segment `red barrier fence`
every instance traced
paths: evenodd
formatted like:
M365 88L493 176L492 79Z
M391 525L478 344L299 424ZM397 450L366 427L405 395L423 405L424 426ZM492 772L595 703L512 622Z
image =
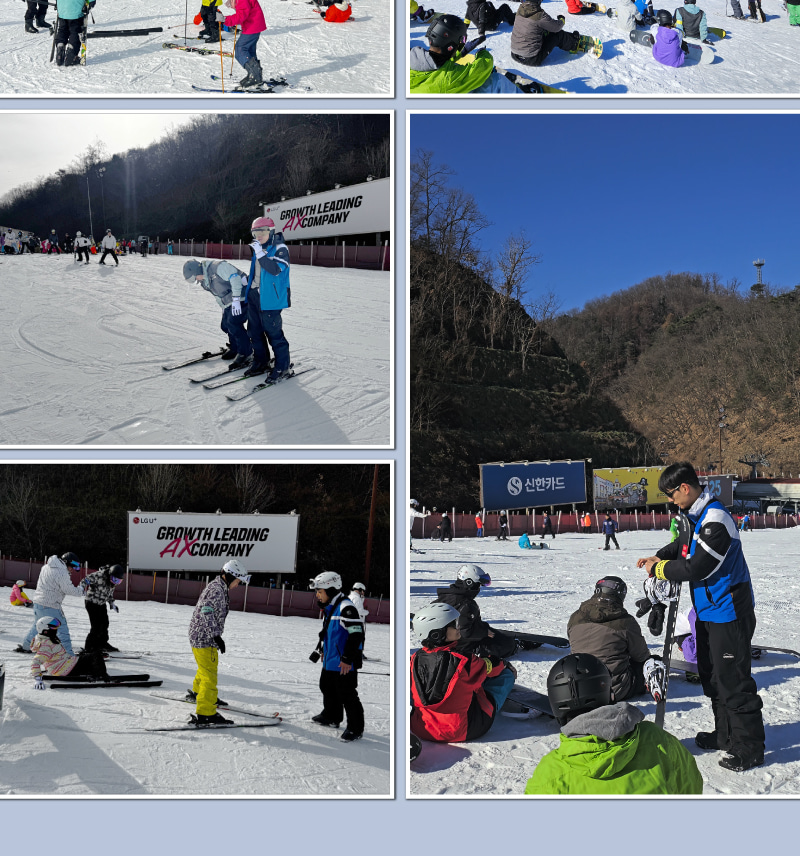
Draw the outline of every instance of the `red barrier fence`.
M230 591L230 606L232 610L278 615L319 618L320 612L313 591L286 588L264 588L253 586L239 586ZM213 575L202 581L181 579L171 576L169 582L164 572L156 574L129 573L119 588L119 600L148 601L194 606L202 590ZM0 557L0 586L12 586L17 579L25 580L28 587L35 587L43 561L34 559L27 562ZM367 597L364 604L369 613L367 623L390 624L390 601L382 598ZM72 578L75 584L93 570L89 569L73 573Z
M338 267L386 271L390 270L390 247L388 242L381 246L343 243L338 245L317 244L313 242L309 244L297 245L288 245L291 263L295 264L326 267ZM173 244L173 254L182 256L244 261L249 264L251 253L250 246L241 242L234 244L205 241L180 241Z
M669 530L670 514L652 511L633 514L612 513L612 517L618 524L620 531L638 531ZM543 529L542 514L512 514L508 516L510 536L518 537L524 533L541 535ZM798 519L795 515L772 514L750 514L750 529L784 529L798 526ZM550 516L554 533L585 533L582 521L585 513L576 515L556 512ZM476 537L475 513L448 513L452 522L453 537ZM424 518L415 518L411 534L416 538L430 538L443 517L441 512L435 512ZM487 513L484 520L483 537L496 537L499 532L499 514ZM591 533L600 533L605 513L590 512L592 520Z

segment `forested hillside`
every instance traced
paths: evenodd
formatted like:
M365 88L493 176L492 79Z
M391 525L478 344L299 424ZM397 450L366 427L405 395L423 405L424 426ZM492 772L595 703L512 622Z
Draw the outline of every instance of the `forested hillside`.
M369 173L377 178L389 176L389 116L374 114L202 114L171 132L151 146L108 158L101 140L94 141L77 160L52 174L17 188L0 200L0 221L42 236L55 229L59 235L77 230L88 231L87 193L91 194L97 240L109 226L118 238L134 238L139 234L186 239L223 241L250 240L248 227L259 210L259 203L330 189L337 183L345 185L365 180Z

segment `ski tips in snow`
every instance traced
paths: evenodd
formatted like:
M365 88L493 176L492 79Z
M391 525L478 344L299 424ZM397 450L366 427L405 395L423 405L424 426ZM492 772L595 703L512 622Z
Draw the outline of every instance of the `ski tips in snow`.
M315 367L312 366L307 368L303 368L299 370L293 370L288 374L273 381L267 380L249 389L234 395L226 395L226 398L231 401L238 401L248 397L260 391L271 388L279 384L297 377L307 372L315 370Z

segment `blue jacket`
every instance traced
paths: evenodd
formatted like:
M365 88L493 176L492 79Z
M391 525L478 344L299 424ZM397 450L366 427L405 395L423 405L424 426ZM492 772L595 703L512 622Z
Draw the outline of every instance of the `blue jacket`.
M531 548L532 546L527 533L523 533L523 535L519 537L518 543L519 547L525 549Z
M65 20L74 20L83 17L84 12L85 0L61 0L58 4L58 18Z
M738 530L732 517L721 503L705 490L687 512L681 512L679 520L679 538L655 553L662 560L654 568L657 578L690 582L692 599L699 620L714 623L726 623L752 612L754 608L754 596L748 567L743 554Z
M603 521L602 530L603 534L608 535L614 534L618 529L618 525L613 519L607 518Z
M266 254L259 259L252 257L245 295L246 300L250 289L258 289L260 293L260 309L265 310L281 310L291 306L290 280L290 261L288 248L284 242L282 233L275 233L268 244L263 246Z
M323 609L324 615L323 628L319 635L323 656L322 661L324 671L338 671L341 662L352 665L355 670L362 666L361 652L364 638L363 622L354 604L340 593Z

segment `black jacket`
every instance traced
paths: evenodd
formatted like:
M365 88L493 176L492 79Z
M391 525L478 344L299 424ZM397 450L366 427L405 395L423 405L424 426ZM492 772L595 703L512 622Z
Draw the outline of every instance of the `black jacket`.
M460 613L460 618L458 624L461 635L461 639L454 649L460 651L473 651L487 636L491 626L482 620L480 609L475 600L480 588L468 587L463 581L458 580L446 588L437 588L437 597L434 602L445 603L455 607Z

